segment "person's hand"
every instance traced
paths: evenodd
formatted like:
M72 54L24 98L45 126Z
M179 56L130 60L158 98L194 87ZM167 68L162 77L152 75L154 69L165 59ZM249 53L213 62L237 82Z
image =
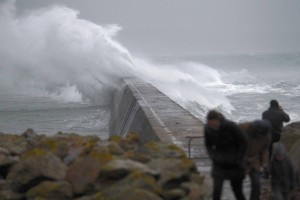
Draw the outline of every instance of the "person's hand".
M279 108L278 108L280 112L283 112L283 109L280 105Z
M265 179L269 179L269 172L267 167L265 166L263 166L259 169L261 170L261 174L262 176L261 177Z
M264 171L265 169L262 165L260 168L260 173L262 174Z
M268 171L268 167L264 165L260 167L260 172L262 173L266 171Z

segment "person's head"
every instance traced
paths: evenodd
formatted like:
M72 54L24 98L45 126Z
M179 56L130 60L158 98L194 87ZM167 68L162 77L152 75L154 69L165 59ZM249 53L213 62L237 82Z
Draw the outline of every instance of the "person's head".
M274 158L278 161L281 161L285 159L286 155L286 151L284 145L281 143L275 143L273 147L273 154Z
M270 101L270 107L277 108L279 108L279 104L277 100L274 99Z
M221 125L221 123L224 118L224 116L219 112L215 110L210 110L207 115L206 117L207 121L207 125L212 129L215 130L219 130L219 129Z
M266 136L271 129L271 125L269 121L265 120L255 120L255 122L254 120L252 124L253 130L253 135L256 136Z

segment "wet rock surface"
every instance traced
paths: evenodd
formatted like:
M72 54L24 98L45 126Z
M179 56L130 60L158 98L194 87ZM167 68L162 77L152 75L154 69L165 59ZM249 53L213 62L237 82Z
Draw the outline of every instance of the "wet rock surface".
M39 135L29 128L22 135L0 134L0 168L1 172L0 183L0 200L35 200L39 199L48 200L120 200L141 200L176 200L209 199L210 191L204 180L205 178L198 172L194 161L187 158L184 151L175 145L152 141L143 144L137 134L129 134L125 137L114 136L104 141L95 136L82 136L75 134L67 134L61 133L51 136Z

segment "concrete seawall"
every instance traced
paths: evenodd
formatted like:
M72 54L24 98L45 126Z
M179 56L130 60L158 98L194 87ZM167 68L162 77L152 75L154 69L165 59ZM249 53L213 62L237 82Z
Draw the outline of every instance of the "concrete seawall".
M174 143L186 150L186 140L185 136L190 135L203 135L203 125L200 120L195 117L179 105L157 89L151 85L139 79L124 79L124 84L115 95L111 107L112 112L110 121L109 130L110 135L125 135L129 132L135 132L139 133L143 141L156 140L160 140L169 143Z
M158 140L169 143L174 143L188 153L188 142L186 136L190 135L199 136L203 136L203 123L179 105L150 84L138 79L125 79L123 85L115 95L111 105L110 131L110 136L115 135L125 135L130 132L136 132L141 135L141 139L145 141L154 140ZM191 149L191 153L197 165L199 171L207 177L207 182L211 185L210 173L211 167L211 163L204 146L204 138L200 137L192 141ZM234 198L231 188L228 182L225 182L223 190L222 200L230 200ZM249 180L244 186L245 191L249 196Z

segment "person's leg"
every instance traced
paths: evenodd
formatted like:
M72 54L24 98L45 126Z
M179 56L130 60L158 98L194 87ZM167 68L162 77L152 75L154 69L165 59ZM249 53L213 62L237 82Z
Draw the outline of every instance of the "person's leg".
M282 192L278 189L274 189L273 187L273 190L274 200L284 200Z
M254 170L251 170L250 174L249 174L251 182L251 191L250 200L259 200L260 198L260 174L257 170L253 169Z
M224 179L220 178L213 178L213 200L220 200L221 198L222 190Z
M235 196L237 200L245 200L245 197L243 193L243 179L239 179L241 180L231 180L231 186Z
M269 147L269 158L271 158L273 149L273 146L274 142L272 141Z
M285 192L281 193L283 194L283 200L290 200L290 196L289 192Z

